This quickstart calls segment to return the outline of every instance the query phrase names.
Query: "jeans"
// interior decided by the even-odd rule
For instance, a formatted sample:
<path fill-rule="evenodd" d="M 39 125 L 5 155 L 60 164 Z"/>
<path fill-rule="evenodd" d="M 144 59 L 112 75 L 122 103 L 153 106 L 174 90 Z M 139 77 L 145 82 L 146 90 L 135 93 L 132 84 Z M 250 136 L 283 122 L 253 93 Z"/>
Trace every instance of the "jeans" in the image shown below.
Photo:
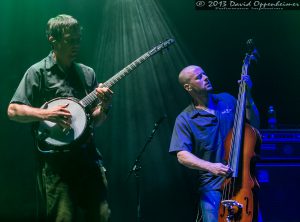
<path fill-rule="evenodd" d="M 210 191 L 201 192 L 200 197 L 200 202 L 199 206 L 201 211 L 202 211 L 202 218 L 203 222 L 218 222 L 218 216 L 219 206 L 221 199 L 222 194 L 220 191 L 212 190 Z"/>

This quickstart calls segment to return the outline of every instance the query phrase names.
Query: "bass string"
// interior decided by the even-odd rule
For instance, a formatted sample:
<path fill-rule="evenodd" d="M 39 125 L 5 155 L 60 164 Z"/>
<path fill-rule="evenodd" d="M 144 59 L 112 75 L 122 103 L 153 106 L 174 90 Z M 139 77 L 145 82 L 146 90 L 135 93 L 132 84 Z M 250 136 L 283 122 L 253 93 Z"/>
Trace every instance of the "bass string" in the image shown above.
<path fill-rule="evenodd" d="M 222 195 L 222 200 L 228 200 L 232 199 L 232 198 L 234 195 L 236 181 L 237 180 L 233 177 L 227 179 L 228 181 L 228 182 L 226 181 L 225 187 L 224 187 Z"/>
<path fill-rule="evenodd" d="M 238 97 L 238 101 L 236 109 L 236 114 L 234 120 L 233 130 L 233 134 L 231 140 L 231 145 L 230 152 L 228 160 L 228 165 L 231 167 L 235 167 L 232 162 L 235 152 L 234 152 L 236 148 L 239 144 L 240 140 L 237 140 L 237 138 L 241 138 L 241 129 L 243 120 L 245 99 L 245 83 L 243 80 L 240 85 L 240 88 Z"/>
<path fill-rule="evenodd" d="M 237 102 L 238 100 L 235 113 L 235 115 L 233 129 L 233 134 L 231 140 L 231 145 L 229 157 L 228 162 L 230 166 L 233 156 L 235 141 L 238 124 L 239 117 L 241 109 L 241 102 L 240 104 L 242 94 L 241 91 L 243 91 L 243 87 L 241 83 L 240 87 Z"/>
<path fill-rule="evenodd" d="M 228 160 L 228 166 L 236 168 L 237 167 L 233 165 L 232 161 L 234 153 L 234 148 L 237 146 L 238 142 L 236 138 L 241 136 L 240 123 L 243 119 L 240 115 L 244 115 L 243 109 L 245 97 L 244 98 L 245 92 L 245 84 L 243 80 L 240 85 L 240 88 L 238 97 L 238 101 L 236 109 L 236 113 L 237 113 L 234 119 L 233 134 L 231 140 L 231 145 L 230 152 Z M 222 200 L 226 199 L 228 200 L 232 198 L 230 197 L 233 197 L 235 189 L 235 184 L 236 182 L 235 177 L 231 177 L 225 184 L 225 185 L 222 196 Z"/>

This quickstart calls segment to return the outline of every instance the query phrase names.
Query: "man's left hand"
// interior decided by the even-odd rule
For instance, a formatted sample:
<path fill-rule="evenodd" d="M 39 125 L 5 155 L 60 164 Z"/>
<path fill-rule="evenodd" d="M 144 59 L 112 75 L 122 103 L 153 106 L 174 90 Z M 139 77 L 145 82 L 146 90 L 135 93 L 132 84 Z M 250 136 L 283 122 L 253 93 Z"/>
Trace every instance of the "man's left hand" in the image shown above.
<path fill-rule="evenodd" d="M 102 107 L 106 107 L 110 106 L 113 93 L 113 91 L 111 91 L 108 87 L 104 87 L 102 83 L 96 88 L 98 98 L 102 101 L 101 105 Z"/>
<path fill-rule="evenodd" d="M 241 78 L 242 79 L 237 82 L 241 83 L 241 81 L 244 81 L 247 87 L 247 89 L 249 92 L 252 88 L 253 84 L 251 79 L 249 75 L 242 75 Z"/>

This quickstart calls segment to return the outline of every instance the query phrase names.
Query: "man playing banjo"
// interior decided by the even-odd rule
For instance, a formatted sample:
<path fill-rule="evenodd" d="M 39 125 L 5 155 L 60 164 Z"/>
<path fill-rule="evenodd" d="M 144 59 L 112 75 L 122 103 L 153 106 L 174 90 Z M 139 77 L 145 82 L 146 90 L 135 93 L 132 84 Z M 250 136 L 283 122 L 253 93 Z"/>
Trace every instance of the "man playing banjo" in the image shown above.
<path fill-rule="evenodd" d="M 106 194 L 107 184 L 103 168 L 101 164 L 101 156 L 95 146 L 92 128 L 102 123 L 106 118 L 111 102 L 111 97 L 113 93 L 109 88 L 98 85 L 93 69 L 82 64 L 74 62 L 79 51 L 81 36 L 81 27 L 76 19 L 68 15 L 59 15 L 48 20 L 46 35 L 53 49 L 48 56 L 30 67 L 25 73 L 8 107 L 8 115 L 11 120 L 23 123 L 30 123 L 49 122 L 64 132 L 71 128 L 74 117 L 71 110 L 71 102 L 77 104 L 73 100 L 49 107 L 43 104 L 58 98 L 81 98 L 94 91 L 99 104 L 94 107 L 88 109 L 88 124 L 91 129 L 76 143 L 70 143 L 66 152 L 55 151 L 47 153 L 37 153 L 40 161 L 38 172 L 38 182 L 41 199 L 42 214 L 39 220 L 54 221 L 74 221 L 77 217 L 84 218 L 88 221 L 94 221 L 103 222 L 108 221 L 110 211 L 108 206 Z"/>

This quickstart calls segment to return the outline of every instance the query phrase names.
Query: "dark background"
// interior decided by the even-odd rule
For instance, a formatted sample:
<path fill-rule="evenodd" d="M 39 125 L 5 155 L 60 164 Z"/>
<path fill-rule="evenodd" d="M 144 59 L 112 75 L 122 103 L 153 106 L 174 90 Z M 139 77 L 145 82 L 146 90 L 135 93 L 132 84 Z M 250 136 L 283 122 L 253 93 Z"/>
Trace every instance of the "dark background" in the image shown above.
<path fill-rule="evenodd" d="M 14 220 L 32 220 L 35 214 L 35 161 L 29 125 L 10 122 L 6 115 L 7 106 L 18 84 L 27 68 L 47 55 L 50 49 L 45 37 L 44 31 L 48 19 L 62 13 L 72 15 L 79 20 L 84 28 L 81 53 L 79 61 L 94 68 L 99 82 L 103 82 L 158 43 L 170 37 L 175 38 L 176 43 L 167 50 L 152 57 L 114 87 L 113 108 L 107 121 L 97 129 L 97 142 L 102 152 L 107 169 L 110 188 L 110 203 L 112 210 L 112 221 L 136 221 L 136 193 L 135 180 L 133 176 L 126 180 L 130 168 L 149 136 L 156 121 L 165 114 L 169 117 L 162 123 L 142 158 L 142 168 L 140 172 L 142 213 L 144 221 L 192 221 L 194 210 L 193 184 L 187 181 L 194 173 L 180 166 L 174 157 L 167 153 L 174 122 L 177 115 L 189 102 L 189 98 L 177 82 L 177 75 L 184 66 L 191 64 L 201 65 L 209 76 L 216 92 L 226 91 L 236 96 L 238 92 L 237 80 L 240 76 L 242 63 L 245 53 L 245 41 L 250 38 L 254 39 L 261 56 L 251 75 L 254 83 L 252 93 L 261 115 L 261 128 L 267 128 L 267 107 L 273 105 L 277 112 L 277 117 L 280 128 L 300 128 L 299 86 L 300 18 L 300 11 L 198 11 L 194 9 L 194 1 L 140 0 L 117 0 L 113 1 L 99 0 L 72 0 L 32 1 L 3 0 L 0 7 L 0 50 L 1 71 L 0 96 L 0 218 Z M 291 177 L 299 172 L 299 168 L 283 168 L 292 173 Z M 291 193 L 290 201 L 293 205 L 296 201 Z M 285 195 L 285 189 L 278 189 L 281 195 Z M 290 181 L 290 177 L 282 180 Z M 271 194 L 263 198 L 271 198 Z M 278 177 L 286 175 L 282 173 Z"/>

